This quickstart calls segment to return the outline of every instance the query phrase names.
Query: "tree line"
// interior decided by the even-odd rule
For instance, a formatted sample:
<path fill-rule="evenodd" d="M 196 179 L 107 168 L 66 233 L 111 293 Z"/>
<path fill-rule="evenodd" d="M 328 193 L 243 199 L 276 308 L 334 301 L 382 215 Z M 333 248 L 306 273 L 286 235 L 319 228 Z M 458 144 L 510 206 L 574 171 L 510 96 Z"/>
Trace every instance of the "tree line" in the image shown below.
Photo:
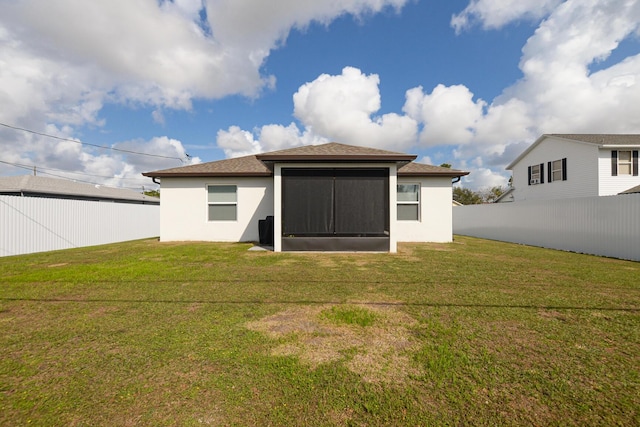
<path fill-rule="evenodd" d="M 453 192 L 453 200 L 464 205 L 493 203 L 509 188 L 505 186 L 494 186 L 494 187 L 482 189 L 477 191 L 474 191 L 467 188 L 459 187 L 454 187 Z"/>
<path fill-rule="evenodd" d="M 508 190 L 509 186 L 494 186 L 490 188 L 486 188 L 476 191 L 461 187 L 454 187 L 453 192 L 453 200 L 464 205 L 492 203 Z M 442 162 L 441 167 L 452 168 L 451 164 Z M 511 178 L 509 181 L 509 185 L 511 184 Z"/>

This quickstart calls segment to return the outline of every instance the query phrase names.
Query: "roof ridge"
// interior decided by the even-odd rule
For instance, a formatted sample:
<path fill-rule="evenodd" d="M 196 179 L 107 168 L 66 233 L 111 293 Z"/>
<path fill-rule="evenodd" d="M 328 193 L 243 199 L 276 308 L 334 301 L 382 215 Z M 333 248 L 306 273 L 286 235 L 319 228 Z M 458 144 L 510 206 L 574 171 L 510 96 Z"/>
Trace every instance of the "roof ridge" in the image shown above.
<path fill-rule="evenodd" d="M 299 151 L 321 151 L 325 149 L 342 148 L 347 150 L 360 151 L 371 153 L 378 153 L 382 155 L 386 154 L 403 155 L 407 155 L 406 153 L 395 151 L 385 150 L 377 148 L 358 145 L 346 144 L 333 141 L 322 144 L 316 144 L 302 145 L 295 147 L 256 154 L 257 157 L 263 156 L 289 154 L 292 153 L 294 154 Z"/>

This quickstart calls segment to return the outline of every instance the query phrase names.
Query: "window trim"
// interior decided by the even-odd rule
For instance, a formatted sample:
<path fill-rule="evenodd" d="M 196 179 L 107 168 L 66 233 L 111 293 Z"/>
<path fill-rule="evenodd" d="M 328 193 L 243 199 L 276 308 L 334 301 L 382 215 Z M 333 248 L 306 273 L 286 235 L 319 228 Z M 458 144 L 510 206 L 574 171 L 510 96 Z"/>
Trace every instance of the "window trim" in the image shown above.
<path fill-rule="evenodd" d="M 396 189 L 396 221 L 408 221 L 421 222 L 421 182 L 397 182 Z M 398 194 L 400 194 L 399 187 L 402 185 L 413 185 L 417 186 L 417 201 L 404 201 L 398 200 Z M 413 219 L 402 219 L 398 218 L 397 211 L 400 205 L 408 206 L 407 205 L 413 206 L 413 205 L 417 206 L 417 218 Z"/>
<path fill-rule="evenodd" d="M 611 176 L 615 177 L 619 175 L 628 176 L 639 176 L 638 157 L 638 150 L 632 150 L 611 150 Z M 631 151 L 631 168 L 630 166 L 631 174 L 619 174 L 619 151 Z M 626 160 L 623 164 L 627 164 Z"/>
<path fill-rule="evenodd" d="M 549 183 L 557 181 L 567 181 L 567 170 L 566 172 L 567 158 L 562 158 L 547 162 L 547 180 Z M 556 168 L 556 164 L 560 164 L 558 168 Z M 556 177 L 556 172 L 560 176 Z"/>
<path fill-rule="evenodd" d="M 206 213 L 207 222 L 238 222 L 238 184 L 230 184 L 216 183 L 214 184 L 206 184 L 206 197 L 207 215 Z M 209 189 L 212 187 L 234 187 L 235 191 L 235 201 L 232 202 L 228 201 L 217 201 L 211 202 L 209 198 L 210 194 Z M 234 219 L 210 219 L 210 206 L 235 206 L 235 215 Z"/>
<path fill-rule="evenodd" d="M 617 174 L 627 176 L 633 176 L 633 150 L 617 150 Z M 620 153 L 629 153 L 629 159 L 622 161 Z M 621 166 L 628 167 L 628 173 L 621 172 Z"/>
<path fill-rule="evenodd" d="M 536 185 L 544 183 L 544 163 L 535 164 L 528 167 L 528 185 Z M 534 172 L 534 168 L 538 168 L 538 172 Z"/>

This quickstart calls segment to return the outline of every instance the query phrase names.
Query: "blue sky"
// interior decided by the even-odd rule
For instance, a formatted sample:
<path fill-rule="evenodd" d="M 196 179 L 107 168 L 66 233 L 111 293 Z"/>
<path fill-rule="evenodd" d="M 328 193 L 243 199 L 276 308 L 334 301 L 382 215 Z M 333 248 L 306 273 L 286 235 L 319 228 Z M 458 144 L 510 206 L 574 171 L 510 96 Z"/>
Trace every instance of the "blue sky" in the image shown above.
<path fill-rule="evenodd" d="M 0 175 L 25 174 L 35 164 L 42 174 L 131 188 L 153 185 L 141 172 L 314 143 L 333 141 L 417 154 L 420 161 L 437 165 L 444 162 L 471 172 L 460 185 L 474 189 L 506 184 L 510 173 L 503 168 L 542 133 L 640 133 L 640 2 L 620 0 L 460 0 L 450 1 L 374 0 L 314 1 L 212 0 L 74 1 L 0 0 L 4 11 L 0 23 L 0 123 L 37 132 L 27 132 L 0 125 Z M 91 144 L 173 158 L 134 155 L 95 147 Z"/>

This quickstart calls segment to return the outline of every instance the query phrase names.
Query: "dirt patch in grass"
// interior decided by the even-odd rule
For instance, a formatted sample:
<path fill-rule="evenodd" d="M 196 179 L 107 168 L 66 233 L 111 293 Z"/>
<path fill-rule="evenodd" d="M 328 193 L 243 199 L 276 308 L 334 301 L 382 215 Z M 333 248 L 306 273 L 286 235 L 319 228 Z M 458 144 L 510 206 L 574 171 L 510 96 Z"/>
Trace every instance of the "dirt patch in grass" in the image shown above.
<path fill-rule="evenodd" d="M 399 310 L 397 306 L 373 302 L 364 303 L 350 302 L 343 304 L 327 304 L 315 306 L 297 306 L 253 322 L 246 324 L 249 329 L 261 332 L 281 343 L 272 349 L 273 356 L 295 356 L 313 369 L 322 364 L 342 361 L 348 369 L 357 374 L 366 382 L 402 383 L 412 376 L 420 374 L 420 370 L 412 361 L 411 354 L 420 347 L 407 329 L 416 324 L 415 319 Z M 353 311 L 360 313 L 364 310 L 371 312 L 374 320 L 365 326 L 347 321 L 336 321 L 334 316 L 328 315 L 336 310 Z M 378 298 L 368 298 L 374 301 Z"/>

